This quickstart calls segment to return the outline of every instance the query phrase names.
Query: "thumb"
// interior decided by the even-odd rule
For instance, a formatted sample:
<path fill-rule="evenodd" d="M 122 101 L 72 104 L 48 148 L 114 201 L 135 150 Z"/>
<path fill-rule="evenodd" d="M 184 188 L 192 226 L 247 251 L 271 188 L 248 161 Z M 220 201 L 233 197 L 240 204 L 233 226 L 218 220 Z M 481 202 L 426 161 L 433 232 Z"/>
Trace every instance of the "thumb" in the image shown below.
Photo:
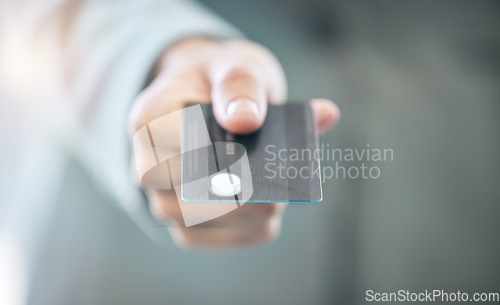
<path fill-rule="evenodd" d="M 225 64 L 216 67 L 212 74 L 212 87 L 211 91 L 214 115 L 218 123 L 225 129 L 230 132 L 240 134 L 246 134 L 251 133 L 259 129 L 264 122 L 267 110 L 267 91 L 264 79 L 260 76 L 258 72 L 249 67 L 243 65 Z"/>

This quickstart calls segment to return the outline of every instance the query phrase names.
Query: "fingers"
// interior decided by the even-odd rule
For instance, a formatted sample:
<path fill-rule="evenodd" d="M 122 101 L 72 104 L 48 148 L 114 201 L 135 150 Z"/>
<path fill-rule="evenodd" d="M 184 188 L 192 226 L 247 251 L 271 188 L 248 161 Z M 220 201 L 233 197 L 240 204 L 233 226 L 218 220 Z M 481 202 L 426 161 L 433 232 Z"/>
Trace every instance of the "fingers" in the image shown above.
<path fill-rule="evenodd" d="M 257 226 L 247 227 L 243 226 L 237 227 L 203 227 L 199 228 L 195 227 L 190 228 L 174 227 L 169 227 L 169 231 L 174 242 L 180 247 L 186 249 L 212 250 L 239 249 L 265 244 L 273 241 L 279 236 L 281 229 L 282 217 L 275 217 L 270 220 L 263 223 Z"/>
<path fill-rule="evenodd" d="M 161 79 L 157 78 L 149 87 L 142 91 L 136 99 L 129 114 L 128 121 L 129 133 L 131 137 L 142 127 L 155 119 L 167 114 L 181 109 L 185 103 L 205 103 L 210 100 L 210 96 L 208 90 L 204 90 L 203 85 L 204 79 L 198 75 L 193 73 L 187 76 L 175 74 L 169 75 Z M 175 78 L 175 81 L 170 79 Z"/>
<path fill-rule="evenodd" d="M 165 221 L 170 224 L 169 231 L 173 239 L 177 245 L 184 248 L 213 249 L 224 249 L 244 247 L 267 243 L 277 238 L 280 232 L 282 218 L 286 203 L 248 203 L 234 211 L 204 223 L 190 227 L 185 227 L 183 215 L 178 203 L 178 199 L 174 191 L 158 190 L 148 190 L 148 195 L 151 212 L 157 219 Z"/>
<path fill-rule="evenodd" d="M 220 125 L 228 131 L 239 134 L 246 134 L 254 132 L 262 126 L 267 112 L 267 104 L 269 100 L 274 101 L 284 100 L 286 86 L 281 68 L 273 56 L 262 48 L 249 43 L 235 42 L 228 44 L 210 67 L 208 72 L 211 85 L 211 91 L 214 115 Z"/>
<path fill-rule="evenodd" d="M 320 134 L 324 133 L 333 127 L 340 119 L 340 111 L 336 104 L 329 100 L 325 99 L 312 99 L 310 102 L 318 129 Z"/>
<path fill-rule="evenodd" d="M 261 127 L 264 121 L 267 111 L 267 104 L 265 82 L 256 73 L 244 67 L 227 67 L 220 70 L 214 81 L 212 91 L 212 95 L 214 115 L 221 126 L 225 129 L 231 132 L 241 134 L 247 134 L 255 131 Z"/>

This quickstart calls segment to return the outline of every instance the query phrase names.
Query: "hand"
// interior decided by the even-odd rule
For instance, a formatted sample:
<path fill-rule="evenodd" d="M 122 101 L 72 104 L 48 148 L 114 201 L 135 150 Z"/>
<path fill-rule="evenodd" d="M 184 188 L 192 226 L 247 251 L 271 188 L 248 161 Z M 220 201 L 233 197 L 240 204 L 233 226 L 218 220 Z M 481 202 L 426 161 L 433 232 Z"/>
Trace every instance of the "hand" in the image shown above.
<path fill-rule="evenodd" d="M 285 102 L 287 88 L 284 73 L 277 59 L 265 47 L 246 41 L 229 41 L 221 42 L 200 38 L 193 38 L 181 41 L 167 49 L 159 61 L 156 78 L 137 98 L 130 113 L 129 126 L 131 138 L 137 130 L 156 118 L 182 108 L 185 103 L 207 103 L 212 100 L 214 115 L 218 123 L 227 130 L 234 133 L 243 134 L 254 132 L 262 126 L 267 112 L 267 103 L 279 104 Z M 153 215 L 170 224 L 169 231 L 173 239 L 179 246 L 211 249 L 242 247 L 267 242 L 277 237 L 280 230 L 282 216 L 286 203 L 248 203 L 232 212 L 203 224 L 190 227 L 183 227 L 183 220 L 176 194 L 170 190 L 146 189 Z M 339 120 L 340 112 L 334 103 L 324 99 L 316 99 L 311 101 L 316 123 L 321 133 L 333 126 Z"/>

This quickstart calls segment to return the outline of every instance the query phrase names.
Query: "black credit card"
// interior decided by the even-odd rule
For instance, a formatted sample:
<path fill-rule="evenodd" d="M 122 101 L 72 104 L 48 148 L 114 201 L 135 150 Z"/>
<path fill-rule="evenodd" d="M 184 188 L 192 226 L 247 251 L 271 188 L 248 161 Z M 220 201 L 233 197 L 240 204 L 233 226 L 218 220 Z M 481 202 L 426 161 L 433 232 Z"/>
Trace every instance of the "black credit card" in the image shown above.
<path fill-rule="evenodd" d="M 186 107 L 201 107 L 203 121 L 197 116 L 184 115 L 183 132 L 181 144 L 181 184 L 182 200 L 190 202 L 225 201 L 230 202 L 292 202 L 313 203 L 322 201 L 322 192 L 318 137 L 311 107 L 307 104 L 269 105 L 265 121 L 261 129 L 249 135 L 236 135 L 228 132 L 218 125 L 212 111 L 212 104 L 204 104 Z"/>

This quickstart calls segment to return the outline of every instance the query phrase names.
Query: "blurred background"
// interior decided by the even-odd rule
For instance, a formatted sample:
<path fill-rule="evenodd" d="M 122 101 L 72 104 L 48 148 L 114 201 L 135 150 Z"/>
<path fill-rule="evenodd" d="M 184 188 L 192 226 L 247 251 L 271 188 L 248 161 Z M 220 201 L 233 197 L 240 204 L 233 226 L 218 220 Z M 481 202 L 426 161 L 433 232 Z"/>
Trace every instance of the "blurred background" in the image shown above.
<path fill-rule="evenodd" d="M 376 164 L 382 169 L 380 179 L 329 179 L 324 186 L 325 200 L 319 205 L 290 205 L 286 212 L 281 237 L 273 243 L 260 248 L 222 253 L 187 252 L 178 248 L 169 240 L 164 248 L 156 245 L 99 191 L 82 193 L 79 188 L 66 188 L 58 194 L 58 215 L 49 223 L 49 233 L 36 265 L 30 304 L 163 304 L 359 304 L 365 302 L 365 291 L 396 292 L 401 289 L 419 292 L 429 289 L 470 292 L 499 292 L 500 282 L 500 120 L 500 4 L 496 1 L 442 1 L 204 0 L 202 2 L 254 40 L 271 49 L 282 62 L 289 82 L 289 96 L 295 100 L 326 96 L 337 103 L 342 112 L 341 124 L 320 140 L 338 148 L 362 149 L 366 146 L 393 149 L 395 160 Z M 74 185 L 92 185 L 75 162 L 67 173 Z M 72 198 L 87 197 L 85 207 L 75 203 Z"/>

